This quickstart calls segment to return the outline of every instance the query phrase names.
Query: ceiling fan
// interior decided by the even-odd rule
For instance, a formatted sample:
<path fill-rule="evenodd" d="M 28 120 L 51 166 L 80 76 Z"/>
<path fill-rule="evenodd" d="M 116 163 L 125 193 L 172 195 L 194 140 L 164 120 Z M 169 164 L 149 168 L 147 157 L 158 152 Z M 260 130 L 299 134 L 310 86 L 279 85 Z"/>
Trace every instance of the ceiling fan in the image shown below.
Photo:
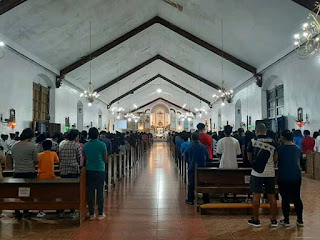
<path fill-rule="evenodd" d="M 183 11 L 183 6 L 177 3 L 170 0 L 162 0 L 165 2 L 176 8 L 180 11 Z"/>

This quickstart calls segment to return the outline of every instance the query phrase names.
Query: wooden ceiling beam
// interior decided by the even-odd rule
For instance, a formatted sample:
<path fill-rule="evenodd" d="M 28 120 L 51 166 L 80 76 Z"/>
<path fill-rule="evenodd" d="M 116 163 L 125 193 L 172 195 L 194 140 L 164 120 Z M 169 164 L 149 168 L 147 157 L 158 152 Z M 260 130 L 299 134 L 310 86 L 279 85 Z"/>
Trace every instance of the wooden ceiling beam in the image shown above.
<path fill-rule="evenodd" d="M 308 9 L 313 12 L 315 12 L 316 2 L 318 2 L 318 0 L 291 0 L 298 4 Z"/>
<path fill-rule="evenodd" d="M 189 112 L 189 110 L 182 107 L 176 104 L 161 97 L 162 98 L 158 98 L 140 106 L 136 109 L 130 111 L 130 113 L 136 112 L 137 111 L 155 102 L 159 100 L 161 100 L 174 106 L 180 109 L 182 109 L 187 112 Z M 195 115 L 195 114 L 193 111 L 192 113 Z"/>
<path fill-rule="evenodd" d="M 178 84 L 171 80 L 165 77 L 160 74 L 157 75 L 149 79 L 143 83 L 125 93 L 111 101 L 108 105 L 108 108 L 110 108 L 112 104 L 113 104 L 119 101 L 125 97 L 131 94 L 134 94 L 134 92 L 150 83 L 155 80 L 155 79 L 160 78 L 171 84 L 196 98 L 208 104 L 211 109 L 212 105 L 211 102 L 198 95 L 187 89 Z"/>
<path fill-rule="evenodd" d="M 160 55 L 156 55 L 156 56 L 140 64 L 134 68 L 117 77 L 109 82 L 98 88 L 94 91 L 100 92 L 119 82 L 120 81 L 148 65 L 157 60 L 160 60 L 181 71 L 192 77 L 209 86 L 219 91 L 220 87 L 220 86 L 190 71 L 177 64 L 166 58 Z"/>
<path fill-rule="evenodd" d="M 1 0 L 0 3 L 0 16 L 5 13 L 9 11 L 19 5 L 22 4 L 22 3 L 28 1 L 26 0 Z"/>
<path fill-rule="evenodd" d="M 220 49 L 188 32 L 169 22 L 157 16 L 139 26 L 118 38 L 100 48 L 85 56 L 84 56 L 79 60 L 66 67 L 60 71 L 60 75 L 62 78 L 67 74 L 72 71 L 76 69 L 93 59 L 103 54 L 141 32 L 155 24 L 159 24 L 173 31 L 187 39 L 216 54 L 223 57 L 227 60 L 250 72 L 254 74 L 256 73 L 256 68 L 245 62 L 225 52 Z"/>

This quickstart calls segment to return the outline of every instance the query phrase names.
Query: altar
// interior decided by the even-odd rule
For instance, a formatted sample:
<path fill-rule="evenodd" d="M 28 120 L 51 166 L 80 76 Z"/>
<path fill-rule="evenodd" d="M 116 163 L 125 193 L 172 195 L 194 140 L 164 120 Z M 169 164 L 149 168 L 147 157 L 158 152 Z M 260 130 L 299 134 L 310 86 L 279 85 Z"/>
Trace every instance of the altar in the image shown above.
<path fill-rule="evenodd" d="M 159 104 L 152 109 L 151 116 L 152 128 L 155 138 L 159 139 L 163 139 L 166 138 L 167 134 L 169 129 L 170 123 L 169 109 L 166 109 L 166 107 L 160 104 Z"/>

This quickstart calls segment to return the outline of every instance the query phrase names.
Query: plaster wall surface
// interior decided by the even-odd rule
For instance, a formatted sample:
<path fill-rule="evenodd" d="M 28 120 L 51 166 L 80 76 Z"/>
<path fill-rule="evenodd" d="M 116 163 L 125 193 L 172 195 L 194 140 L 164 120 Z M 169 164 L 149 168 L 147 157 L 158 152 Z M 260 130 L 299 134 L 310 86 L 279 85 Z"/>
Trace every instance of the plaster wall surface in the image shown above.
<path fill-rule="evenodd" d="M 4 57 L 0 61 L 0 114 L 3 114 L 3 120 L 9 117 L 9 109 L 15 109 L 17 126 L 14 130 L 8 127 L 6 123 L 0 123 L 0 132 L 5 134 L 16 131 L 20 132 L 25 128 L 30 127 L 33 119 L 33 81 L 47 87 L 51 87 L 50 94 L 50 123 L 61 123 L 61 131 L 64 130 L 65 117 L 70 117 L 70 125 L 77 123 L 77 104 L 80 99 L 80 93 L 69 86 L 65 84 L 59 89 L 55 89 L 55 76 L 37 65 L 6 49 Z M 89 125 L 93 121 L 93 126 L 98 127 L 98 112 L 100 108 L 102 111 L 102 128 L 107 124 L 108 110 L 104 104 L 100 103 L 95 104 L 90 108 L 84 103 L 84 126 Z"/>

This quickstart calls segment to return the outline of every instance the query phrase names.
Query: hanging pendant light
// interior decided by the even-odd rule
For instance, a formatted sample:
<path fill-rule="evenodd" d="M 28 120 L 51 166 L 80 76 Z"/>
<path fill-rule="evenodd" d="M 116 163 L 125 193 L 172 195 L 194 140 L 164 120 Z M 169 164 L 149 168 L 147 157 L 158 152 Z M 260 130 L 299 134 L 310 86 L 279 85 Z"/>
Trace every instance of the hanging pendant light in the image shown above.
<path fill-rule="evenodd" d="M 315 6 L 315 8 L 313 12 L 309 13 L 308 17 L 308 21 L 302 24 L 301 27 L 301 32 L 299 33 L 294 34 L 293 38 L 294 40 L 294 45 L 296 48 L 296 52 L 299 57 L 300 58 L 304 59 L 310 57 L 316 53 L 317 52 L 319 52 L 320 46 L 320 23 L 318 20 L 319 15 L 320 11 L 320 3 L 316 1 Z"/>
<path fill-rule="evenodd" d="M 218 90 L 219 94 L 215 94 L 211 96 L 214 98 L 215 102 L 221 101 L 221 106 L 225 106 L 227 101 L 227 103 L 231 103 L 234 97 L 233 90 L 227 90 L 227 87 L 224 80 L 224 46 L 223 29 L 223 21 L 221 18 L 221 39 L 222 45 L 221 64 L 221 76 L 222 82 L 219 91 Z"/>
<path fill-rule="evenodd" d="M 89 107 L 91 107 L 94 102 L 100 95 L 95 91 L 94 90 L 94 86 L 93 86 L 91 77 L 92 73 L 91 61 L 92 59 L 92 47 L 91 40 L 92 36 L 91 31 L 91 21 L 90 23 L 90 52 L 89 69 L 89 84 L 88 89 L 84 91 L 84 92 L 80 94 L 80 97 L 84 97 L 86 100 Z"/>

